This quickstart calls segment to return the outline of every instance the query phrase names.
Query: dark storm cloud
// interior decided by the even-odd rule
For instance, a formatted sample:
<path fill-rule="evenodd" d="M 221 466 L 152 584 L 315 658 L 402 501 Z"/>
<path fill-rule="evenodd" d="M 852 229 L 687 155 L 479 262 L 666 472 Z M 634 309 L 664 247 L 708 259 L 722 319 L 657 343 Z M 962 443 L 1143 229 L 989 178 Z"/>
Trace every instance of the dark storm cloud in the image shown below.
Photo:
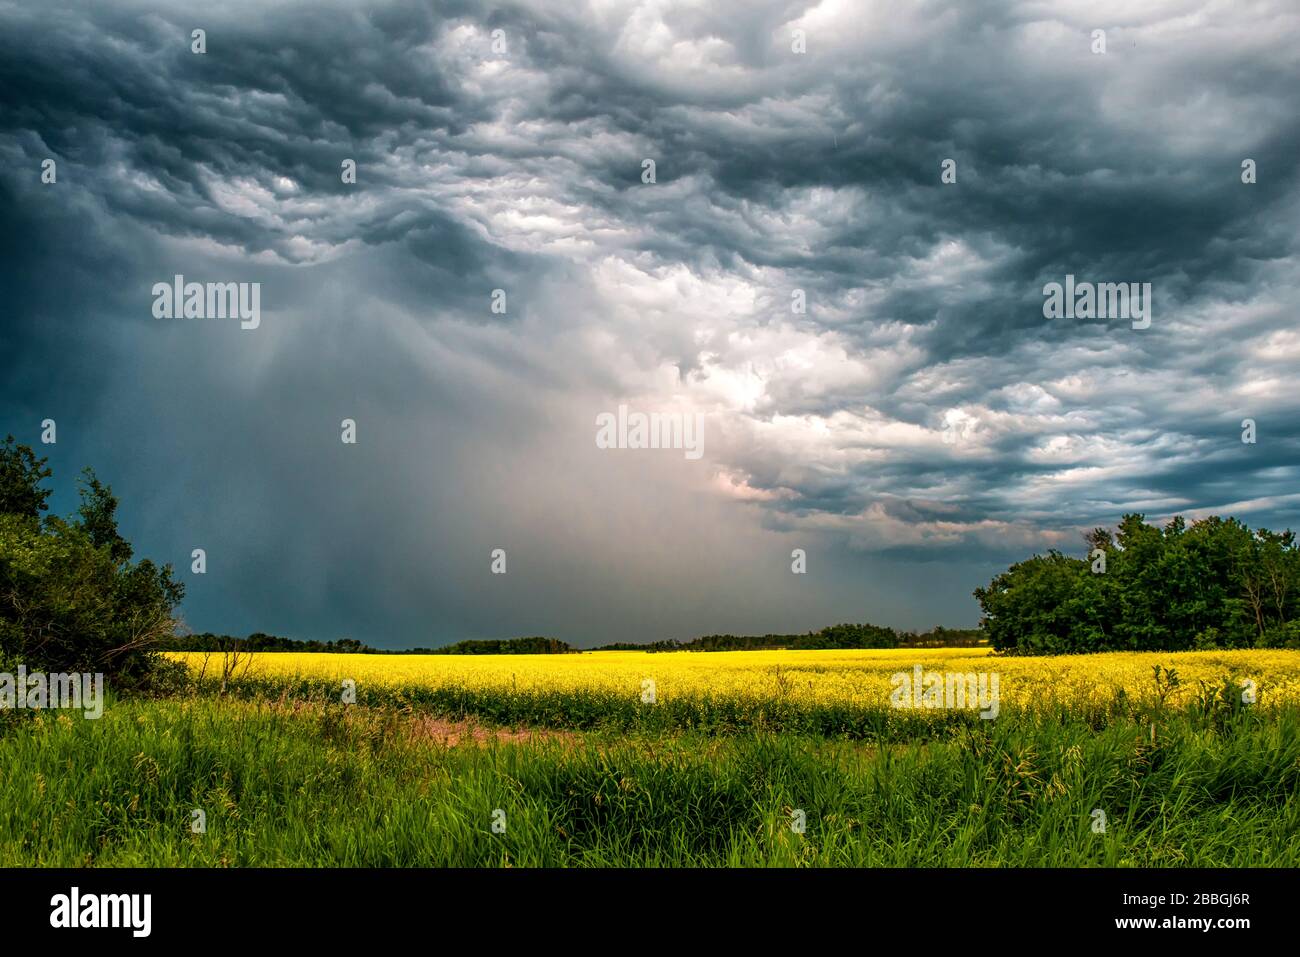
<path fill-rule="evenodd" d="M 59 474 L 93 461 L 122 494 L 142 551 L 185 564 L 196 542 L 215 556 L 207 578 L 192 578 L 186 611 L 195 627 L 359 636 L 387 644 L 547 631 L 578 640 L 809 627 L 847 616 L 914 625 L 972 620 L 969 591 L 1000 563 L 1046 545 L 1078 550 L 1080 530 L 1137 509 L 1156 517 L 1227 510 L 1256 522 L 1295 524 L 1300 433 L 1294 389 L 1297 213 L 1296 18 L 1281 1 L 1241 10 L 1190 2 L 1149 6 L 759 4 L 234 4 L 215 11 L 142 3 L 0 6 L 0 273 L 7 302 L 0 332 L 3 424 L 31 440 L 42 417 L 60 420 Z M 621 403 L 706 414 L 706 459 L 697 466 L 593 449 L 594 416 Z M 262 328 L 153 321 L 149 289 L 174 276 L 263 283 Z M 1087 282 L 1152 282 L 1153 324 L 1043 318 L 1043 285 L 1070 273 Z M 787 570 L 792 546 L 822 554 L 822 577 L 804 587 Z M 507 579 L 485 576 L 489 548 L 510 552 Z M 358 447 L 337 442 L 343 417 L 359 421 Z M 1244 417 L 1258 419 L 1260 442 L 1240 443 Z M 40 162 L 58 160 L 58 184 L 40 184 Z M 1259 183 L 1240 183 L 1243 158 L 1258 162 Z M 207 54 L 189 52 L 193 28 L 207 30 Z M 489 312 L 493 289 L 508 293 L 507 315 Z M 957 184 L 939 182 L 944 159 L 957 160 Z M 340 181 L 342 160 L 357 161 L 357 185 Z M 1107 29 L 1107 53 L 1089 51 L 1095 28 Z M 656 160 L 657 183 L 640 181 L 645 158 Z M 807 54 L 792 53 L 793 30 L 806 32 Z M 807 312 L 791 312 L 793 290 L 807 294 Z"/>

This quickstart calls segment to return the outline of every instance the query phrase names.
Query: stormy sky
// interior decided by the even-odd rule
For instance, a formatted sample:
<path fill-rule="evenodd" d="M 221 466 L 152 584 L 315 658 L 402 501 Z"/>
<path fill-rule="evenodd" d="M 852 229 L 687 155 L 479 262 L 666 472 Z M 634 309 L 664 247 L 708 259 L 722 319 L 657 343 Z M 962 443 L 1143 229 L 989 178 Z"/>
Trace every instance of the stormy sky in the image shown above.
<path fill-rule="evenodd" d="M 1153 520 L 1218 513 L 1273 527 L 1300 526 L 1299 326 L 1300 9 L 1290 0 L 938 3 L 735 0 L 488 3 L 0 3 L 0 430 L 38 447 L 56 469 L 55 511 L 71 511 L 76 471 L 89 464 L 120 494 L 122 527 L 139 554 L 174 563 L 188 590 L 182 613 L 192 630 L 361 639 L 384 648 L 544 633 L 579 644 L 805 630 L 848 619 L 915 628 L 974 625 L 972 590 L 1010 562 L 1051 547 L 1082 555 L 1081 531 L 1139 511 Z M 596 417 L 619 409 L 702 415 L 703 451 L 597 448 Z M 1150 327 L 1115 318 L 1043 318 L 1045 283 L 1151 282 Z M 153 285 L 185 281 L 260 283 L 260 321 L 154 317 Z M 206 550 L 207 574 L 191 574 L 191 549 Z M 790 571 L 794 548 L 807 550 L 807 575 Z M 56 421 L 57 443 L 40 445 L 43 420 Z M 506 550 L 507 574 L 490 571 L 495 548 Z M 1257 442 L 1242 442 L 1242 419 L 1256 420 Z M 341 441 L 342 420 L 356 421 L 356 444 Z"/>

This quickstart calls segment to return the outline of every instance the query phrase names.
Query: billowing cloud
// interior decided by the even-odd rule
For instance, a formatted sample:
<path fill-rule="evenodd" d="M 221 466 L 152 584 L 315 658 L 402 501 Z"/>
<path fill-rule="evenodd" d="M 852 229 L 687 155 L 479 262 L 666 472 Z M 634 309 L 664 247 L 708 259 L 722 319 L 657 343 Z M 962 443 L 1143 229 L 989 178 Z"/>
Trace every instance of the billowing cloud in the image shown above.
<path fill-rule="evenodd" d="M 59 444 L 45 449 L 65 480 L 89 462 L 122 494 L 125 526 L 141 550 L 186 569 L 188 621 L 199 629 L 358 637 L 384 646 L 545 632 L 580 643 L 810 628 L 847 618 L 916 627 L 973 622 L 972 589 L 1009 560 L 1046 547 L 1080 550 L 1080 531 L 1137 510 L 1154 518 L 1227 512 L 1269 526 L 1295 525 L 1299 501 L 1297 178 L 1300 14 L 1287 2 L 868 4 L 626 2 L 227 4 L 219 10 L 121 1 L 91 6 L 0 4 L 0 393 L 1 427 L 35 443 L 42 418 L 59 422 Z M 261 324 L 153 317 L 151 288 L 179 274 L 192 281 L 261 283 Z M 703 416 L 705 454 L 596 448 L 595 416 L 619 408 Z M 1044 286 L 1071 276 L 1088 283 L 1151 283 L 1149 327 L 1120 318 L 1044 318 Z M 191 548 L 208 550 L 208 575 L 188 575 Z M 791 548 L 809 551 L 809 574 L 790 574 Z M 490 574 L 489 552 L 507 550 L 507 575 Z M 357 444 L 340 442 L 341 420 L 357 421 Z M 1257 443 L 1240 441 L 1245 418 L 1256 420 Z M 192 30 L 206 31 L 206 53 L 191 52 Z"/>

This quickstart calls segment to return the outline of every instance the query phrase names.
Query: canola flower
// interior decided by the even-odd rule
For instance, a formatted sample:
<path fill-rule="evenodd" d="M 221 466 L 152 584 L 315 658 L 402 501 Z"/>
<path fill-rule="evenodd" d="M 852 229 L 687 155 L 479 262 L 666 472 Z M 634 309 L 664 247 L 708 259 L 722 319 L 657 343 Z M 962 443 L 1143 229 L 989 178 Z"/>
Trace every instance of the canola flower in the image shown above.
<path fill-rule="evenodd" d="M 258 653 L 239 670 L 239 679 L 331 681 L 351 681 L 394 689 L 463 689 L 470 692 L 563 693 L 583 692 L 645 700 L 648 694 L 659 702 L 685 698 L 779 703 L 789 707 L 837 706 L 869 710 L 889 707 L 894 676 L 921 667 L 926 673 L 998 675 L 1001 709 L 1078 708 L 1103 706 L 1120 695 L 1136 702 L 1153 702 L 1163 693 L 1153 677 L 1154 666 L 1177 672 L 1177 682 L 1162 689 L 1167 705 L 1175 707 L 1194 701 L 1208 689 L 1221 689 L 1227 681 L 1261 708 L 1300 704 L 1300 652 L 1283 650 L 1232 650 L 1201 652 L 1120 652 L 1058 657 L 1002 657 L 984 648 L 645 653 L 634 651 L 588 652 L 569 655 L 368 655 L 312 653 Z M 175 653 L 197 674 L 204 666 L 204 652 Z M 208 675 L 219 669 L 219 655 L 208 656 Z"/>

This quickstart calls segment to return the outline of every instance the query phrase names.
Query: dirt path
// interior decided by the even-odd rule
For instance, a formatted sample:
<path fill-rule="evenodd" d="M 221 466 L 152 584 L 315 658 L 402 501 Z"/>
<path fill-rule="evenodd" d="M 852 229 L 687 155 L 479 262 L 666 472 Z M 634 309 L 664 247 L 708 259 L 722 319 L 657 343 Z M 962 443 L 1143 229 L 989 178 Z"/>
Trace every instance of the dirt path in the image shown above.
<path fill-rule="evenodd" d="M 469 719 L 453 720 L 431 716 L 419 716 L 411 719 L 411 735 L 418 739 L 426 739 L 451 747 L 464 743 L 472 743 L 483 746 L 493 743 L 535 743 L 556 741 L 575 745 L 581 738 L 576 732 L 539 728 L 492 728 Z"/>

